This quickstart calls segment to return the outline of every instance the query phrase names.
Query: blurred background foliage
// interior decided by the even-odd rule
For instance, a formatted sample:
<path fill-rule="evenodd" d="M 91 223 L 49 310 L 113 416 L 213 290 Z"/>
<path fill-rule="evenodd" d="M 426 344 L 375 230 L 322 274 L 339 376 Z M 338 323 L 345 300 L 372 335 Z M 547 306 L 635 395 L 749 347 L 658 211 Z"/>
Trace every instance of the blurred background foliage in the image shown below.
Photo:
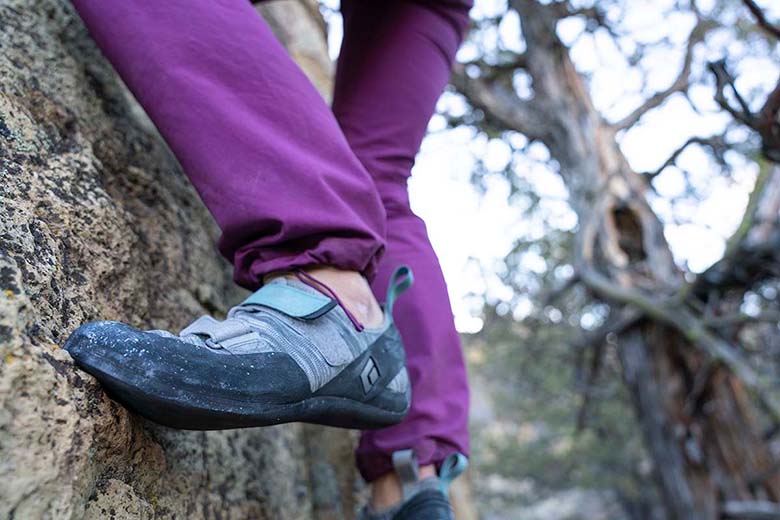
<path fill-rule="evenodd" d="M 673 291 L 711 276 L 753 227 L 770 226 L 764 237 L 777 236 L 778 208 L 774 198 L 758 210 L 762 174 L 766 180 L 764 195 L 777 189 L 777 111 L 780 101 L 771 102 L 778 80 L 779 5 L 746 0 L 672 1 L 647 2 L 638 0 L 536 2 L 478 0 L 473 13 L 473 28 L 459 56 L 452 88 L 443 96 L 428 141 L 445 139 L 445 150 L 462 160 L 468 153 L 469 179 L 478 198 L 497 193 L 514 216 L 502 230 L 506 254 L 489 258 L 474 256 L 460 273 L 450 266 L 447 279 L 467 278 L 478 282 L 455 281 L 454 297 L 469 302 L 470 323 L 464 336 L 474 390 L 472 483 L 483 518 L 681 518 L 658 488 L 659 463 L 647 449 L 634 399 L 625 384 L 620 354 L 622 328 L 608 327 L 618 316 L 616 303 L 580 281 L 576 260 L 584 199 L 572 201 L 575 179 L 550 145 L 551 138 L 525 124 L 556 123 L 555 114 L 570 92 L 553 93 L 528 48 L 553 44 L 528 40 L 522 15 L 530 11 L 550 14 L 560 47 L 541 51 L 568 53 L 603 128 L 613 129 L 615 143 L 647 190 L 630 196 L 645 198 L 660 223 L 680 277 Z M 759 376 L 761 388 L 776 402 L 780 347 L 777 256 L 768 255 L 755 264 L 747 263 L 732 282 L 717 281 L 718 298 L 690 301 L 698 320 L 718 336 L 732 342 Z M 694 505 L 696 518 L 729 517 L 729 507 L 775 507 L 777 500 L 769 486 L 753 495 L 736 493 L 741 503 L 727 505 L 731 493 L 715 490 L 717 506 Z M 776 418 L 759 399 L 755 420 L 774 458 L 778 452 Z M 446 236 L 435 225 L 430 229 L 447 269 L 447 242 L 457 239 L 457 230 Z M 622 238 L 618 242 L 631 264 L 646 253 Z M 697 446 L 681 437 L 682 457 L 692 465 Z M 643 285 L 637 284 L 649 294 L 671 289 L 658 279 Z M 565 98 L 559 106 L 549 101 L 554 94 Z M 433 196 L 421 187 L 417 199 Z M 436 208 L 422 204 L 422 216 Z M 493 208 L 482 205 L 485 214 L 487 222 Z M 696 496 L 696 478 L 690 478 Z"/>

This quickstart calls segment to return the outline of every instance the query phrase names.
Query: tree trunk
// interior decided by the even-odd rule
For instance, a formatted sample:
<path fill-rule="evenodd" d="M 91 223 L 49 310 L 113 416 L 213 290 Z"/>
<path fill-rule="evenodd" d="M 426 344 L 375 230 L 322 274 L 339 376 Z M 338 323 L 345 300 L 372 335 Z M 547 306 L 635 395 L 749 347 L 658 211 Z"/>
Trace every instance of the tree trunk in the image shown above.
<path fill-rule="evenodd" d="M 650 208 L 646 196 L 648 185 L 631 168 L 617 145 L 614 128 L 606 124 L 594 108 L 580 75 L 576 72 L 563 45 L 557 39 L 549 15 L 534 2 L 518 1 L 528 48 L 526 55 L 537 95 L 545 101 L 551 122 L 548 136 L 543 139 L 558 162 L 580 222 L 578 270 L 587 286 L 619 313 L 624 305 L 641 308 L 642 317 L 617 333 L 618 348 L 649 452 L 653 458 L 660 489 L 669 517 L 679 519 L 713 519 L 719 517 L 721 500 L 780 499 L 780 480 L 770 469 L 773 457 L 759 433 L 745 389 L 738 376 L 745 375 L 731 347 L 717 338 L 698 338 L 710 332 L 701 329 L 700 319 L 683 304 L 671 309 L 668 302 L 685 285 L 664 238 L 662 223 Z"/>
<path fill-rule="evenodd" d="M 653 459 L 659 488 L 668 517 L 683 520 L 720 518 L 725 503 L 780 499 L 780 479 L 767 443 L 760 434 L 749 394 L 756 390 L 756 379 L 735 346 L 707 326 L 701 311 L 700 289 L 722 291 L 721 283 L 733 273 L 733 254 L 720 269 L 721 276 L 702 275 L 695 284 L 688 284 L 675 264 L 663 232 L 663 225 L 647 203 L 648 182 L 630 168 L 618 145 L 616 135 L 622 126 L 606 122 L 594 107 L 585 84 L 555 32 L 564 3 L 543 4 L 534 0 L 510 0 L 510 7 L 519 13 L 526 50 L 516 63 L 532 78 L 533 98 L 520 100 L 512 89 L 510 79 L 469 78 L 462 69 L 453 83 L 475 106 L 483 110 L 488 125 L 515 130 L 546 144 L 568 189 L 570 203 L 579 220 L 576 272 L 590 292 L 610 306 L 620 357 L 648 450 Z M 766 236 L 778 233 L 777 206 L 780 172 L 760 178 L 763 198 L 775 198 L 755 205 L 769 209 Z M 777 265 L 778 247 L 754 248 L 764 265 Z M 744 252 L 752 222 L 747 219 L 745 232 L 739 235 L 726 253 Z"/>
<path fill-rule="evenodd" d="M 75 327 L 88 320 L 117 318 L 141 327 L 179 329 L 200 313 L 223 313 L 242 296 L 231 281 L 229 266 L 216 253 L 217 228 L 154 129 L 97 50 L 70 5 L 63 0 L 0 0 L 0 293 L 0 518 L 353 518 L 356 476 L 351 451 L 354 436 L 321 428 L 290 425 L 259 429 L 215 432 L 185 432 L 160 427 L 140 419 L 108 398 L 93 378 L 76 369 L 60 345 Z M 313 1 L 287 0 L 284 4 L 262 8 L 301 62 L 324 92 L 328 90 L 330 71 L 322 25 Z"/>

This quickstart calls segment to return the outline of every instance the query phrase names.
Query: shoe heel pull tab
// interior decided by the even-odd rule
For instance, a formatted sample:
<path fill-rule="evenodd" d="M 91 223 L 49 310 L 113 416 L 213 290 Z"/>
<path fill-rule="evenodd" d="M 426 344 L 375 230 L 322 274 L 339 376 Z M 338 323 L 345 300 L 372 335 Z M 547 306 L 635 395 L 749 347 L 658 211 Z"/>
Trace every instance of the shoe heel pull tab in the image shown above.
<path fill-rule="evenodd" d="M 449 487 L 453 480 L 463 473 L 468 468 L 468 460 L 462 453 L 452 453 L 445 458 L 439 470 L 439 478 L 442 492 L 447 496 Z"/>
<path fill-rule="evenodd" d="M 385 307 L 388 314 L 392 317 L 393 306 L 398 297 L 401 294 L 413 284 L 414 278 L 410 266 L 402 265 L 396 269 L 390 279 L 390 282 L 387 290 Z"/>
<path fill-rule="evenodd" d="M 418 481 L 419 477 L 418 464 L 416 457 L 412 449 L 395 451 L 392 455 L 392 461 L 393 465 L 401 483 L 403 492 L 403 498 L 407 499 L 410 495 L 412 489 Z"/>

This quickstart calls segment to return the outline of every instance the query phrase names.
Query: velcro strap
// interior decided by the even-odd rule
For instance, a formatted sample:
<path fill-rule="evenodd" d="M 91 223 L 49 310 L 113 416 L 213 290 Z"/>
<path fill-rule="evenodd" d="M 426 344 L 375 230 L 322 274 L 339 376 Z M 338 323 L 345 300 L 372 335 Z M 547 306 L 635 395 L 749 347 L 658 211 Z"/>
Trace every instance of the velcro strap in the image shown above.
<path fill-rule="evenodd" d="M 395 451 L 392 455 L 392 462 L 397 475 L 402 485 L 403 495 L 405 499 L 409 496 L 411 488 L 417 483 L 419 476 L 417 459 L 412 449 Z"/>
<path fill-rule="evenodd" d="M 247 298 L 241 305 L 257 305 L 267 307 L 283 313 L 291 317 L 302 319 L 314 319 L 321 316 L 337 305 L 336 301 L 323 295 L 304 291 L 289 285 L 278 283 L 273 283 L 264 286 Z"/>
<path fill-rule="evenodd" d="M 221 322 L 209 316 L 202 316 L 180 332 L 180 336 L 191 335 L 197 335 L 206 336 L 217 343 L 253 332 L 247 324 L 237 320 L 228 320 Z"/>

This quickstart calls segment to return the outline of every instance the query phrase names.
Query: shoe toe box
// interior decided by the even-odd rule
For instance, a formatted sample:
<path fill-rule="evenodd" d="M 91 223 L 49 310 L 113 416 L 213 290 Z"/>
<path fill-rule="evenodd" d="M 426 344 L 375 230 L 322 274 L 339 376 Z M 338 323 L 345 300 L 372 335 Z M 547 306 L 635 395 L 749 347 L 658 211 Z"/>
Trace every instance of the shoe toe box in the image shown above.
<path fill-rule="evenodd" d="M 140 331 L 120 322 L 100 321 L 86 324 L 76 329 L 63 346 L 79 367 L 109 386 L 118 383 L 172 396 L 203 392 L 230 398 L 248 398 L 260 396 L 273 402 L 305 397 L 310 392 L 307 377 L 288 355 L 276 352 L 245 355 L 235 355 L 223 350 L 215 350 L 183 341 L 176 336 Z"/>
<path fill-rule="evenodd" d="M 97 321 L 82 325 L 73 332 L 67 340 L 63 347 L 77 363 L 88 360 L 91 356 L 97 355 L 106 350 L 116 343 L 116 339 L 127 335 L 126 329 L 130 329 L 128 325 L 113 321 Z"/>

